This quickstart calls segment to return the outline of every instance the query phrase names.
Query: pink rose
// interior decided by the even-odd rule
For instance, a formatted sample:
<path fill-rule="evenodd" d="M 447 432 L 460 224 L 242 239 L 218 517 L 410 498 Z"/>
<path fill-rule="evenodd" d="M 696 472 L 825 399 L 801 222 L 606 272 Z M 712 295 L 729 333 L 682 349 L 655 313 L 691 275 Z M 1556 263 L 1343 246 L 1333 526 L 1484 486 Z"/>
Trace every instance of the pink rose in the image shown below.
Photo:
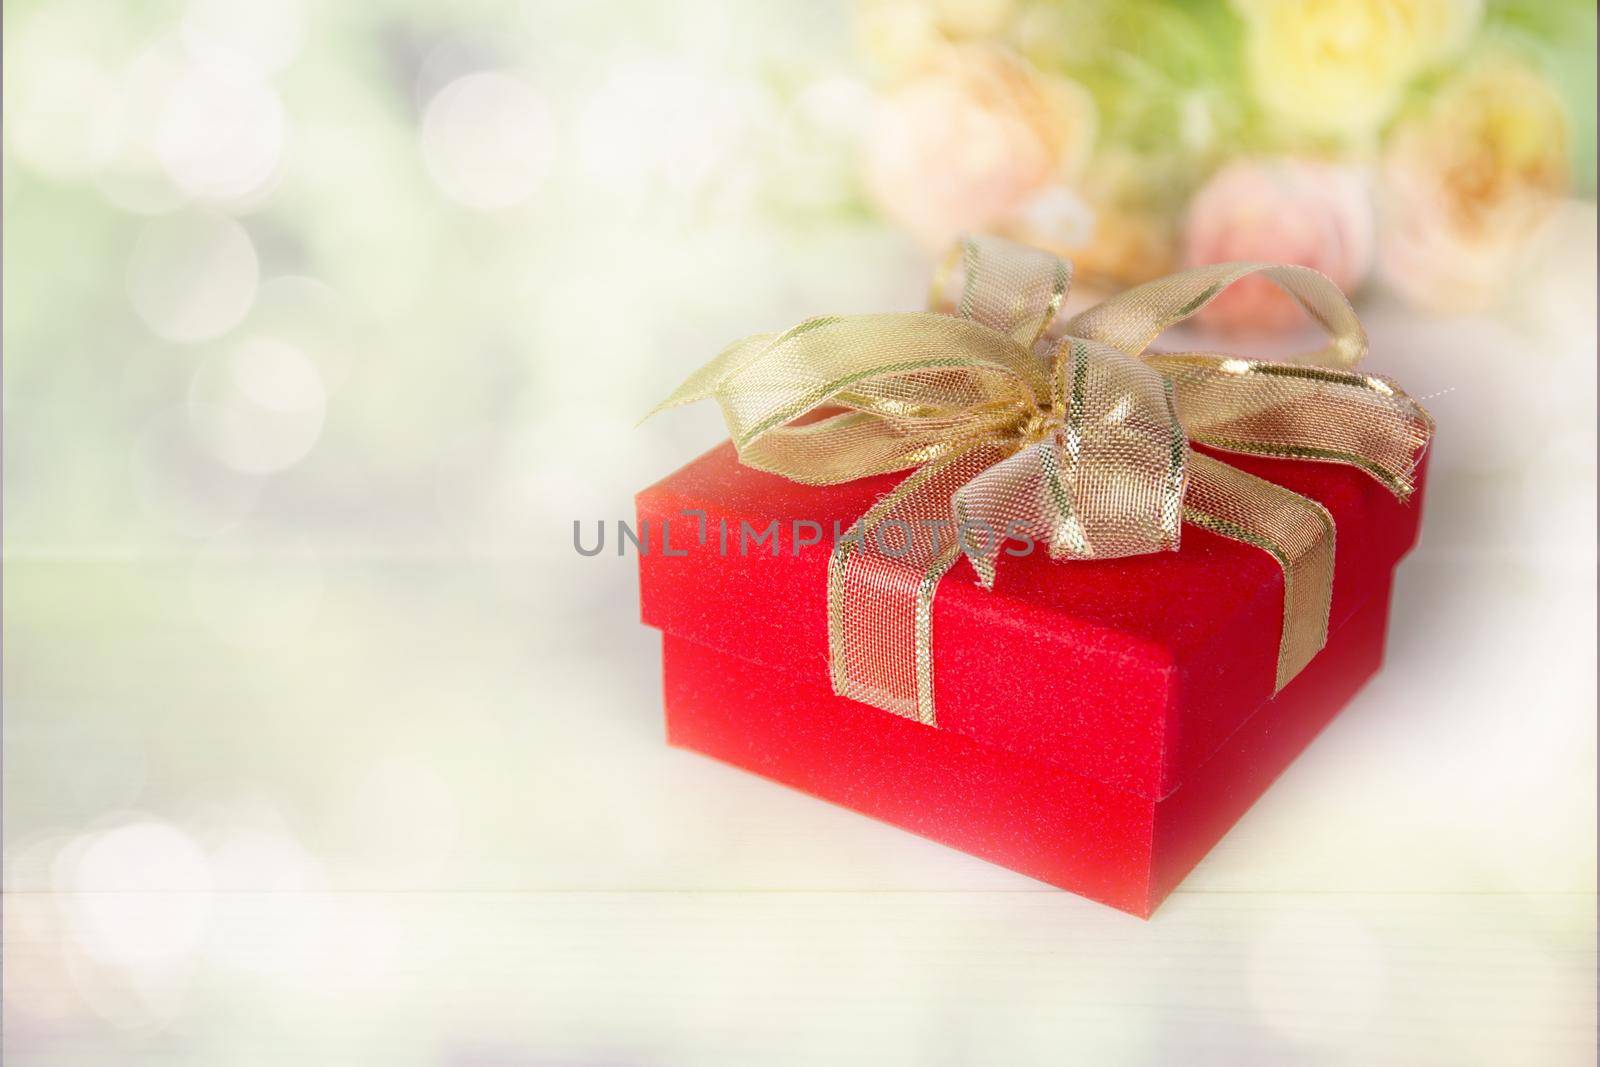
<path fill-rule="evenodd" d="M 1336 165 L 1296 160 L 1268 160 L 1236 163 L 1220 171 L 1192 198 L 1184 234 L 1184 261 L 1189 266 L 1234 260 L 1244 260 L 1299 264 L 1321 271 L 1348 293 L 1360 286 L 1373 266 L 1376 227 L 1367 182 L 1359 171 Z M 1198 316 L 1199 323 L 1220 331 L 1236 333 L 1275 333 L 1296 328 L 1306 320 L 1297 303 L 1265 278 L 1250 277 L 1230 287 Z"/>

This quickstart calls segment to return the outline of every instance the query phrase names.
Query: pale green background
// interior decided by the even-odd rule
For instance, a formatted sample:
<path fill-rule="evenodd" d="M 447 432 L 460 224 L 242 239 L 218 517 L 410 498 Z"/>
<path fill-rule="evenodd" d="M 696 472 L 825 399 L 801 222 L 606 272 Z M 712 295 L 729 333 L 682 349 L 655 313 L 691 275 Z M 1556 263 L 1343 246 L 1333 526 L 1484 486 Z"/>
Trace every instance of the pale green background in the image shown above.
<path fill-rule="evenodd" d="M 929 263 L 860 201 L 851 150 L 869 99 L 843 5 L 768 3 L 72 3 L 5 7 L 5 1031 L 7 1064 L 752 1064 L 756 1063 L 1587 1062 L 1594 1025 L 1594 208 L 1572 202 L 1499 306 L 1473 319 L 1423 319 L 1372 293 L 1374 365 L 1428 398 L 1441 423 L 1426 541 L 1402 574 L 1390 668 L 1147 925 L 662 745 L 656 639 L 636 625 L 633 561 L 574 555 L 570 521 L 628 515 L 631 493 L 718 440 L 714 411 L 683 412 L 636 429 L 638 415 L 729 338 L 820 312 L 914 307 Z M 533 147 L 484 171 L 473 146 L 508 136 Z M 1579 100 L 1593 81 L 1593 49 L 1565 59 Z"/>

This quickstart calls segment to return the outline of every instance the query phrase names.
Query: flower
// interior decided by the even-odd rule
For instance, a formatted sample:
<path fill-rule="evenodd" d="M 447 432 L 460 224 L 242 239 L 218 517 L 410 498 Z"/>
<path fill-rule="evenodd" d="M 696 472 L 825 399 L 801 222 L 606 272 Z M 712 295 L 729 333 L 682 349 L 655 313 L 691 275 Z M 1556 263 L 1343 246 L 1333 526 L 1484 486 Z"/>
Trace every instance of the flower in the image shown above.
<path fill-rule="evenodd" d="M 1108 294 L 1171 272 L 1174 262 L 1173 210 L 1158 207 L 1140 181 L 1139 167 L 1149 171 L 1148 160 L 1125 152 L 1099 150 L 1074 189 L 1062 184 L 1048 186 L 1028 199 L 996 229 L 1019 242 L 1042 247 L 1073 263 L 1076 290 Z"/>
<path fill-rule="evenodd" d="M 1107 294 L 1170 273 L 1174 258 L 1173 224 L 1169 215 L 1147 208 L 1110 201 L 1100 204 L 1095 213 L 1093 233 L 1089 241 L 1070 250 L 1076 276 L 1084 285 Z"/>
<path fill-rule="evenodd" d="M 872 3 L 864 3 L 858 9 L 855 25 L 855 33 L 859 47 L 874 68 L 891 77 L 901 77 L 916 72 L 943 49 L 944 41 L 931 9 L 916 0 L 882 0 Z"/>
<path fill-rule="evenodd" d="M 1092 98 L 1077 82 L 1044 75 L 1010 53 L 986 46 L 951 48 L 921 74 L 881 98 L 863 151 L 867 191 L 885 214 L 930 247 L 941 247 L 963 231 L 991 228 L 1016 213 L 1037 193 L 1079 171 L 1092 143 L 1095 123 Z"/>
<path fill-rule="evenodd" d="M 1236 163 L 1219 172 L 1197 193 L 1190 206 L 1184 234 L 1184 258 L 1188 266 L 1232 260 L 1268 261 L 1305 265 L 1321 271 L 1348 293 L 1365 280 L 1374 258 L 1375 227 L 1367 180 L 1360 171 L 1345 166 L 1301 160 L 1267 160 Z M 1230 287 L 1199 315 L 1199 323 L 1228 332 L 1280 332 L 1305 321 L 1298 304 L 1265 278 L 1252 276 Z"/>
<path fill-rule="evenodd" d="M 1553 87 L 1537 72 L 1507 57 L 1491 57 L 1479 62 L 1442 88 L 1422 112 L 1396 126 L 1380 167 L 1380 207 L 1385 228 L 1381 268 L 1386 281 L 1415 304 L 1436 309 L 1464 310 L 1485 303 L 1504 285 L 1519 253 L 1567 190 L 1570 178 L 1568 130 L 1564 109 Z"/>
<path fill-rule="evenodd" d="M 1012 16 L 1013 0 L 862 0 L 857 9 L 855 29 L 858 44 L 874 67 L 891 77 L 902 77 L 913 73 L 936 58 L 946 43 L 952 41 L 988 39 L 997 36 Z"/>
<path fill-rule="evenodd" d="M 1482 0 L 1235 0 L 1246 29 L 1246 64 L 1254 92 L 1265 111 L 1288 127 L 1312 134 L 1360 139 L 1371 135 L 1393 114 L 1403 89 L 1415 74 L 1460 48 L 1482 15 Z"/>

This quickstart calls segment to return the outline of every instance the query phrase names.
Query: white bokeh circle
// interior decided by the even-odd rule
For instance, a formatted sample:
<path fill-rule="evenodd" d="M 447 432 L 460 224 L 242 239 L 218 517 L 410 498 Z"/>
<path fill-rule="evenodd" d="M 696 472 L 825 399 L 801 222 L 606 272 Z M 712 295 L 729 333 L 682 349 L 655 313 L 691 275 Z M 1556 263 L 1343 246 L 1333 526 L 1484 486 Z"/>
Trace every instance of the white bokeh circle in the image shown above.
<path fill-rule="evenodd" d="M 217 338 L 237 324 L 251 308 L 259 282 L 259 264 L 253 243 L 242 226 L 227 216 L 212 211 L 192 210 L 150 220 L 140 232 L 129 260 L 126 284 L 134 310 L 154 334 L 169 341 L 192 343 Z"/>
<path fill-rule="evenodd" d="M 477 72 L 455 79 L 438 92 L 427 104 L 422 123 L 421 151 L 429 175 L 449 199 L 473 209 L 489 211 L 512 207 L 528 199 L 546 174 L 554 151 L 554 124 L 544 98 L 527 82 L 504 72 Z"/>
<path fill-rule="evenodd" d="M 263 190 L 275 178 L 283 158 L 287 136 L 287 119 L 275 90 L 265 83 L 248 77 L 227 76 L 213 67 L 195 64 L 178 79 L 167 98 L 155 131 L 155 152 L 173 183 L 194 197 L 215 200 L 241 200 Z"/>
<path fill-rule="evenodd" d="M 108 964 L 131 967 L 165 964 L 193 953 L 203 938 L 209 919 L 212 878 L 204 853 L 186 833 L 167 823 L 142 818 L 107 830 L 88 841 L 76 858 L 72 878 L 72 923 L 77 942 L 93 957 Z"/>
<path fill-rule="evenodd" d="M 185 46 L 196 58 L 224 69 L 244 71 L 262 77 L 274 74 L 286 67 L 301 51 L 306 36 L 306 13 L 299 0 L 273 0 L 269 4 L 257 0 L 191 0 L 182 20 L 181 31 Z"/>
<path fill-rule="evenodd" d="M 326 391 L 318 368 L 300 349 L 271 337 L 249 337 L 202 364 L 191 381 L 189 411 L 196 434 L 216 459 L 229 469 L 248 474 L 270 474 L 295 465 L 311 451 L 321 434 L 325 417 Z"/>
<path fill-rule="evenodd" d="M 342 294 L 319 279 L 301 275 L 283 275 L 263 280 L 251 311 L 241 327 L 252 333 L 274 338 L 296 348 L 317 366 L 326 393 L 333 394 L 348 380 L 361 344 L 353 310 Z"/>
<path fill-rule="evenodd" d="M 189 68 L 183 49 L 172 35 L 165 35 L 138 52 L 117 72 L 114 90 L 105 96 L 94 118 L 95 145 L 102 162 L 94 177 L 95 186 L 106 200 L 122 210 L 138 214 L 155 215 L 175 211 L 188 200 L 188 194 L 174 183 L 157 154 L 157 135 L 172 92 Z"/>

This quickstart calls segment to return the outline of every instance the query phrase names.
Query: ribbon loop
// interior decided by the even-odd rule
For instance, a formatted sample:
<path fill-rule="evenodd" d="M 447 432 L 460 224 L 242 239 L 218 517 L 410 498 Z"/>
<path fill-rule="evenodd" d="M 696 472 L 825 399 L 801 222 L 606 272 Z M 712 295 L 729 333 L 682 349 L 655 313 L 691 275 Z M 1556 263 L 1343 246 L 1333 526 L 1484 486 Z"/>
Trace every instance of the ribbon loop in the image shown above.
<path fill-rule="evenodd" d="M 932 288 L 930 309 L 984 324 L 1012 338 L 1015 342 L 1030 350 L 1047 332 L 1064 304 L 1072 276 L 1071 265 L 1048 252 L 985 235 L 966 237 L 951 254 Z M 952 302 L 950 292 L 958 293 Z"/>
<path fill-rule="evenodd" d="M 1162 332 L 1199 312 L 1232 284 L 1259 272 L 1296 300 L 1329 338 L 1327 346 L 1295 358 L 1291 362 L 1333 367 L 1352 367 L 1367 355 L 1367 336 L 1347 299 L 1335 283 L 1319 272 L 1303 266 L 1241 262 L 1231 262 L 1198 267 L 1152 281 L 1123 292 L 1075 316 L 1065 328 L 1072 335 L 1102 341 L 1131 355 L 1143 354 Z"/>
<path fill-rule="evenodd" d="M 1349 370 L 1366 352 L 1366 337 L 1347 300 L 1327 278 L 1305 267 L 1239 263 L 1202 267 L 1139 286 L 1056 325 L 1071 277 L 1069 266 L 1049 254 L 991 238 L 972 238 L 962 245 L 947 278 L 934 286 L 932 305 L 942 312 L 817 318 L 781 334 L 758 334 L 730 346 L 682 385 L 661 407 L 715 397 L 743 463 L 807 484 L 831 484 L 896 470 L 916 469 L 871 508 L 833 550 L 828 577 L 830 672 L 837 693 L 935 725 L 931 620 L 937 583 L 964 552 L 983 586 L 994 586 L 997 559 L 1009 537 L 1045 545 L 1053 558 L 1099 559 L 1177 549 L 1182 521 L 1268 551 L 1284 570 L 1284 612 L 1274 685 L 1285 686 L 1326 642 L 1334 560 L 1334 523 L 1320 504 L 1190 449 L 1191 440 L 1229 451 L 1351 464 L 1406 497 L 1434 426 L 1426 412 L 1389 381 Z M 1201 309 L 1231 283 L 1260 272 L 1295 297 L 1329 337 L 1328 345 L 1289 364 L 1204 353 L 1146 354 L 1157 335 Z"/>
<path fill-rule="evenodd" d="M 1420 405 L 1387 379 L 1351 372 L 1291 364 L 1260 362 L 1207 353 L 1148 356 L 1148 363 L 1172 382 L 1178 414 L 1190 439 L 1228 451 L 1353 465 L 1367 472 L 1402 499 L 1414 490 L 1414 475 L 1433 430 L 1432 419 Z"/>

